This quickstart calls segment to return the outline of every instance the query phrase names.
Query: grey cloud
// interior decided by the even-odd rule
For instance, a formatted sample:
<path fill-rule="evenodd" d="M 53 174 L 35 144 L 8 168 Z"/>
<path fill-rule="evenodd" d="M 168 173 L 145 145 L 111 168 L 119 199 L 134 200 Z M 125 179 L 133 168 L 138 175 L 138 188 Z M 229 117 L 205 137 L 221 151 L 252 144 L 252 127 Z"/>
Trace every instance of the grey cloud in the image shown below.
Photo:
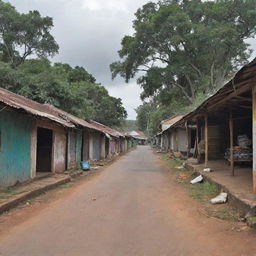
<path fill-rule="evenodd" d="M 111 0 L 107 1 L 101 0 L 15 0 L 9 0 L 19 11 L 24 12 L 31 10 L 39 10 L 42 15 L 53 17 L 54 21 L 54 25 L 53 34 L 60 47 L 59 55 L 55 56 L 53 61 L 59 61 L 71 64 L 73 66 L 78 65 L 83 66 L 96 77 L 97 81 L 103 84 L 109 90 L 110 94 L 116 97 L 122 98 L 124 105 L 128 112 L 128 118 L 133 119 L 137 118 L 134 110 L 141 102 L 139 96 L 141 89 L 132 80 L 129 85 L 125 84 L 123 79 L 118 79 L 112 82 L 109 68 L 109 64 L 118 59 L 117 51 L 120 49 L 120 44 L 122 37 L 126 34 L 132 34 L 132 21 L 136 10 L 148 1 L 144 0 Z"/>

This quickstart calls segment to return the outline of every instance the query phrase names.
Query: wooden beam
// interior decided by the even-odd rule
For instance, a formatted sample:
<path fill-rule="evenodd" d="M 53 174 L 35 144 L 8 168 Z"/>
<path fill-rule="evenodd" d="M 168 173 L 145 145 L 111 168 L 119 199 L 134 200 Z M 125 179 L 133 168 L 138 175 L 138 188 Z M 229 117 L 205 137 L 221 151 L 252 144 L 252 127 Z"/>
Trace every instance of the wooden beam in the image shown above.
<path fill-rule="evenodd" d="M 205 167 L 209 166 L 208 165 L 208 117 L 206 113 L 205 118 Z"/>
<path fill-rule="evenodd" d="M 254 85 L 252 89 L 252 93 L 253 109 L 252 113 L 253 125 L 253 173 L 253 193 L 255 193 L 256 195 L 256 85 Z"/>
<path fill-rule="evenodd" d="M 231 93 L 227 96 L 221 100 L 217 102 L 216 102 L 210 106 L 206 108 L 208 109 L 206 110 L 209 110 L 216 107 L 216 106 L 221 104 L 225 102 L 226 101 L 231 98 L 239 95 L 247 91 L 249 91 L 252 86 L 251 83 L 249 83 L 240 88 L 236 89 Z"/>
<path fill-rule="evenodd" d="M 247 109 L 252 109 L 252 106 L 240 105 L 239 106 L 239 107 Z"/>
<path fill-rule="evenodd" d="M 251 103 L 252 101 L 252 99 L 250 98 L 245 97 L 241 96 L 237 96 L 239 95 L 233 97 L 237 98 L 239 100 L 246 101 Z"/>
<path fill-rule="evenodd" d="M 229 122 L 230 138 L 230 171 L 232 176 L 234 176 L 234 149 L 233 136 L 234 138 L 233 125 L 233 121 L 232 110 L 230 110 Z"/>

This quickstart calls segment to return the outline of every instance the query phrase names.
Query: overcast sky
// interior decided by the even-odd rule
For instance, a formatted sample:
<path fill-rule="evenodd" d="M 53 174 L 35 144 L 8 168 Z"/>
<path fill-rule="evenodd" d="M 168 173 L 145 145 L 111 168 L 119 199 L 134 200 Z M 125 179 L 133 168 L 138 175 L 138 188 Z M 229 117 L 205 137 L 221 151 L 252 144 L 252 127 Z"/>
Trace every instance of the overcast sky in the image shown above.
<path fill-rule="evenodd" d="M 136 115 L 134 108 L 141 104 L 140 97 L 141 90 L 134 80 L 126 85 L 123 79 L 117 79 L 112 82 L 109 66 L 112 62 L 118 60 L 117 52 L 120 48 L 120 42 L 124 35 L 133 33 L 132 24 L 136 10 L 148 1 L 146 0 L 9 0 L 9 2 L 16 7 L 19 12 L 27 12 L 30 10 L 38 10 L 44 16 L 49 16 L 54 18 L 54 28 L 52 32 L 60 47 L 59 54 L 54 57 L 53 61 L 60 61 L 75 66 L 77 65 L 82 66 L 96 77 L 97 81 L 104 85 L 112 96 L 121 98 L 128 113 L 128 119 L 136 119 Z"/>

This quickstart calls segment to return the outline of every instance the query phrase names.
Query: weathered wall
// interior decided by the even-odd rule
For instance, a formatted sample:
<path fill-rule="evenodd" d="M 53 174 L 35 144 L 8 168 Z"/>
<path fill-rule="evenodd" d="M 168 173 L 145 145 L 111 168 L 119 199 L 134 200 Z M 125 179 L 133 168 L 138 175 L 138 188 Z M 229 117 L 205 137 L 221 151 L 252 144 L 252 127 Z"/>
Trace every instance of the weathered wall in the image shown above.
<path fill-rule="evenodd" d="M 105 145 L 106 141 L 106 137 L 102 134 L 101 135 L 101 146 L 100 157 L 101 159 L 105 159 L 106 155 L 106 146 Z"/>
<path fill-rule="evenodd" d="M 93 160 L 99 160 L 101 156 L 101 134 L 99 133 L 94 132 L 93 135 Z"/>
<path fill-rule="evenodd" d="M 76 166 L 76 150 L 77 138 L 77 134 L 75 130 L 73 129 L 69 129 L 68 134 L 68 145 L 67 150 L 68 148 L 67 157 L 67 167 L 68 169 L 75 168 Z"/>
<path fill-rule="evenodd" d="M 53 168 L 53 172 L 59 173 L 65 171 L 66 167 L 66 148 L 67 138 L 66 133 L 64 129 L 60 127 L 59 129 L 54 129 L 54 146 L 53 144 L 54 150 Z"/>
<path fill-rule="evenodd" d="M 83 132 L 83 140 L 82 144 L 83 142 L 82 148 L 83 152 L 83 156 L 82 160 L 89 160 L 89 136 L 90 138 L 89 134 L 89 130 L 88 129 L 84 129 Z"/>
<path fill-rule="evenodd" d="M 33 120 L 29 117 L 18 113 L 6 111 L 1 111 L 0 114 L 0 155 L 0 187 L 14 185 L 18 181 L 23 181 L 29 179 L 31 176 L 31 133 Z"/>
<path fill-rule="evenodd" d="M 83 138 L 82 134 L 82 130 L 77 130 L 76 151 L 76 162 L 77 166 L 75 167 L 78 167 L 79 166 L 82 159 L 82 145 L 83 141 L 82 143 Z"/>
<path fill-rule="evenodd" d="M 116 144 L 114 138 L 112 137 L 110 141 L 110 150 L 111 156 L 114 156 L 115 154 Z"/>
<path fill-rule="evenodd" d="M 182 152 L 186 152 L 187 150 L 187 133 L 185 129 L 177 129 L 177 137 L 178 147 L 178 151 Z"/>
<path fill-rule="evenodd" d="M 81 161 L 82 149 L 82 131 L 80 130 L 74 129 L 70 129 L 68 133 L 68 152 L 67 156 L 68 164 L 68 169 L 75 168 L 77 168 L 79 165 Z"/>
<path fill-rule="evenodd" d="M 125 147 L 125 152 L 129 151 L 128 150 L 128 138 L 126 138 L 124 144 L 125 142 L 124 149 Z"/>
<path fill-rule="evenodd" d="M 172 128 L 170 135 L 169 134 L 170 138 L 170 150 L 172 151 L 176 151 L 177 150 L 175 136 L 175 132 L 177 132 L 173 129 Z"/>
<path fill-rule="evenodd" d="M 94 145 L 94 138 L 93 133 L 94 132 L 90 131 L 89 136 L 89 159 L 92 160 L 94 159 L 94 148 L 93 143 Z"/>

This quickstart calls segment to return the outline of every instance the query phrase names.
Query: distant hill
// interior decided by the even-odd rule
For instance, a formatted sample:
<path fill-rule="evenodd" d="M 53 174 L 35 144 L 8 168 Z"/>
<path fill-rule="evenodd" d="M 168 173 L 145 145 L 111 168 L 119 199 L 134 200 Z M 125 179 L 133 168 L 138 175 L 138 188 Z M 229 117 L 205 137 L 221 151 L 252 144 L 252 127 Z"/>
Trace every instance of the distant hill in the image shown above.
<path fill-rule="evenodd" d="M 138 130 L 137 121 L 135 120 L 124 120 L 122 123 L 122 130 L 126 132 L 128 131 L 137 130 Z"/>

